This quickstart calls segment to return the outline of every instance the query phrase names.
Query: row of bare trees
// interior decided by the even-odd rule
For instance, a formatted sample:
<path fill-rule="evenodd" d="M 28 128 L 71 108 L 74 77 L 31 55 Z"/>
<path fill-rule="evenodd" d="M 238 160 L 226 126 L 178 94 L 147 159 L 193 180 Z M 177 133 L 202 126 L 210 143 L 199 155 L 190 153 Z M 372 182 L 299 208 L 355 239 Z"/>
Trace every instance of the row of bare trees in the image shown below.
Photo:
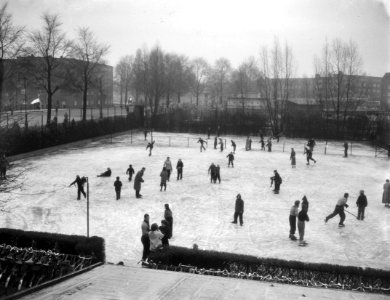
<path fill-rule="evenodd" d="M 5 61 L 15 59 L 20 56 L 25 57 L 35 57 L 39 59 L 29 60 L 27 64 L 23 66 L 22 72 L 26 72 L 34 80 L 33 84 L 43 90 L 47 95 L 47 124 L 50 124 L 51 118 L 51 112 L 54 94 L 66 84 L 68 89 L 70 85 L 82 92 L 83 97 L 83 120 L 86 120 L 86 115 L 88 91 L 92 85 L 98 85 L 97 71 L 95 72 L 99 64 L 104 63 L 104 57 L 108 52 L 110 48 L 106 45 L 98 42 L 93 32 L 87 27 L 77 29 L 77 36 L 73 39 L 69 39 L 61 28 L 62 24 L 58 15 L 46 13 L 42 15 L 42 20 L 43 24 L 41 29 L 29 32 L 25 27 L 18 26 L 13 23 L 12 16 L 7 10 L 7 2 L 0 7 L 0 89 L 2 89 L 4 81 L 11 76 L 15 76 L 14 72 L 16 68 L 5 68 Z M 64 69 L 64 62 L 63 58 L 68 58 L 70 63 Z M 2 106 L 2 90 L 0 90 L 0 111 Z"/>

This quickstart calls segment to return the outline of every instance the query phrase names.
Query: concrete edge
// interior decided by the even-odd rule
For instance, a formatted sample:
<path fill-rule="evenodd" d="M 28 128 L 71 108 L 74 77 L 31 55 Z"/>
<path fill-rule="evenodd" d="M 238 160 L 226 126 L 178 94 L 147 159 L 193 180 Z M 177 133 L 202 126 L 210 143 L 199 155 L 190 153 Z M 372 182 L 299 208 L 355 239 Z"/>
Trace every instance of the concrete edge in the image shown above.
<path fill-rule="evenodd" d="M 23 290 L 14 294 L 5 297 L 4 300 L 11 300 L 18 299 L 22 297 L 32 293 L 51 286 L 76 276 L 89 271 L 104 264 L 103 262 L 99 262 L 95 264 L 88 267 L 75 272 L 73 272 L 64 276 L 48 281 L 36 286 L 29 288 Z"/>

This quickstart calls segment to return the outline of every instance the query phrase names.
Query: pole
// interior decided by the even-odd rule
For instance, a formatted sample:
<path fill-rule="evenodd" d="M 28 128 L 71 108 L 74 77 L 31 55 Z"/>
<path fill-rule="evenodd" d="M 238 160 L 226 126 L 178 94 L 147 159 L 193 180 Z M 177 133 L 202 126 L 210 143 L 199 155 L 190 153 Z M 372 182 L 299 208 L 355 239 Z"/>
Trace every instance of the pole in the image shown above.
<path fill-rule="evenodd" d="M 86 177 L 87 183 L 87 238 L 89 238 L 89 182 L 88 177 Z"/>
<path fill-rule="evenodd" d="M 326 141 L 324 153 L 326 156 L 327 148 L 327 141 Z"/>
<path fill-rule="evenodd" d="M 25 90 L 25 129 L 27 129 L 28 125 L 27 109 L 27 80 L 28 79 L 24 78 Z"/>
<path fill-rule="evenodd" d="M 357 218 L 358 217 L 354 214 L 349 212 L 350 211 L 345 210 L 346 212 Z"/>
<path fill-rule="evenodd" d="M 131 141 L 131 145 L 132 143 L 132 128 L 131 131 L 131 137 L 130 135 Z"/>
<path fill-rule="evenodd" d="M 44 115 L 43 117 L 44 113 L 42 109 L 41 114 L 41 130 L 43 133 L 43 119 Z"/>
<path fill-rule="evenodd" d="M 351 141 L 350 154 L 351 156 L 352 154 L 352 143 Z"/>
<path fill-rule="evenodd" d="M 283 153 L 285 150 L 285 141 L 283 144 Z"/>

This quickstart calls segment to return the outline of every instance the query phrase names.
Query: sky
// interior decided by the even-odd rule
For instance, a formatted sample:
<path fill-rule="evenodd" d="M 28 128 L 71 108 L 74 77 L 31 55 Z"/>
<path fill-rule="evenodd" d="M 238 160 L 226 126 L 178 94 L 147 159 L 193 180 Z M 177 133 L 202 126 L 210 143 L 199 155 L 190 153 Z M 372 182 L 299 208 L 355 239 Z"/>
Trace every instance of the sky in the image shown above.
<path fill-rule="evenodd" d="M 282 45 L 288 43 L 292 48 L 295 66 L 295 76 L 312 76 L 314 72 L 314 56 L 321 56 L 321 50 L 325 42 L 338 38 L 347 42 L 351 40 L 357 43 L 363 61 L 362 72 L 372 76 L 381 76 L 390 71 L 390 0 L 239 0 L 82 0 L 13 0 L 8 3 L 9 12 L 13 15 L 14 24 L 26 26 L 26 30 L 39 30 L 42 26 L 42 14 L 47 12 L 59 15 L 63 24 L 62 28 L 69 38 L 74 38 L 78 27 L 89 27 L 95 34 L 99 42 L 110 45 L 110 53 L 106 56 L 107 64 L 114 66 L 122 56 L 135 54 L 136 50 L 140 48 L 150 49 L 158 44 L 164 51 L 185 55 L 190 58 L 203 57 L 212 65 L 218 58 L 224 57 L 230 60 L 234 68 L 251 57 L 258 58 L 260 50 L 264 46 L 271 48 L 276 37 Z"/>

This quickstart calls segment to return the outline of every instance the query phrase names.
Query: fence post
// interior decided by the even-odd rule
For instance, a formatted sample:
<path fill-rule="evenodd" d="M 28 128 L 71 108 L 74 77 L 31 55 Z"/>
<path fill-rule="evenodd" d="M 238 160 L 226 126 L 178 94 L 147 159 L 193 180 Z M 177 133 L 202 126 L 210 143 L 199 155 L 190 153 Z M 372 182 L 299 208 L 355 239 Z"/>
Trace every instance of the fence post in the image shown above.
<path fill-rule="evenodd" d="M 327 140 L 325 144 L 324 154 L 326 155 L 327 151 Z"/>
<path fill-rule="evenodd" d="M 285 141 L 283 144 L 283 152 L 285 152 Z"/>
<path fill-rule="evenodd" d="M 352 143 L 351 141 L 350 154 L 351 156 L 352 154 Z"/>

